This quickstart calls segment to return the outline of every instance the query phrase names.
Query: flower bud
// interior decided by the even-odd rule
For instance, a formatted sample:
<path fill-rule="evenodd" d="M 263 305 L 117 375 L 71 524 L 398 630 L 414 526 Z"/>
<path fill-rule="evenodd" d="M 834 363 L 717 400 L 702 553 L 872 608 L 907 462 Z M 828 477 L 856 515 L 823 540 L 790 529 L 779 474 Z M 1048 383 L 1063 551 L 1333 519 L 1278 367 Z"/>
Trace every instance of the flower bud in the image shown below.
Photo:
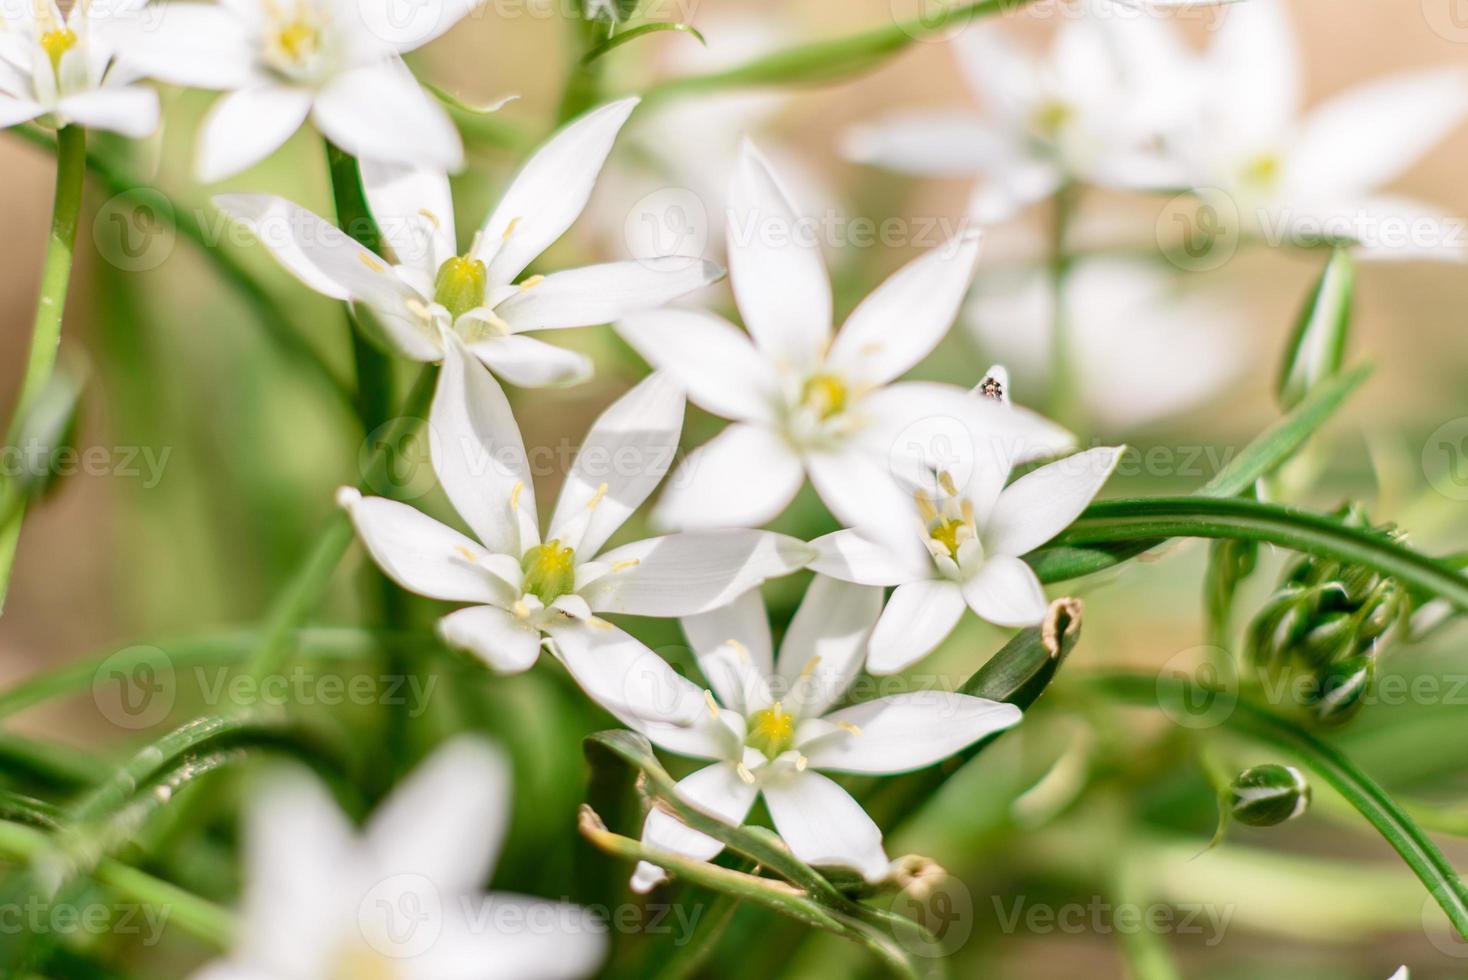
<path fill-rule="evenodd" d="M 1374 679 L 1375 658 L 1369 655 L 1355 655 L 1324 667 L 1315 677 L 1313 685 L 1307 696 L 1307 701 L 1312 714 L 1320 724 L 1341 724 L 1356 714 L 1364 704 L 1363 699 Z"/>
<path fill-rule="evenodd" d="M 1304 813 L 1310 802 L 1310 788 L 1303 775 L 1294 767 L 1271 764 L 1250 767 L 1236 776 L 1228 788 L 1230 812 L 1234 819 L 1249 826 L 1260 827 L 1276 826 Z"/>

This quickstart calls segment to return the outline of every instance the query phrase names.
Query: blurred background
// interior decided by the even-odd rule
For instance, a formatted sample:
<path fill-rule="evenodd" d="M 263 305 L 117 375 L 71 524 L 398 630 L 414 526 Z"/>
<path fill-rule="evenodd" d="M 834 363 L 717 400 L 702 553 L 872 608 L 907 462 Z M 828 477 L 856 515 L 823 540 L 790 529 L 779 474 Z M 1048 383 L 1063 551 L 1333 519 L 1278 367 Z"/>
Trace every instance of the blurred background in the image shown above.
<path fill-rule="evenodd" d="M 270 289 L 287 324 L 340 379 L 352 376 L 345 312 L 283 274 L 260 249 L 233 237 L 207 197 L 226 190 L 274 191 L 329 216 L 329 187 L 320 139 L 307 128 L 264 165 L 208 190 L 190 179 L 191 146 L 209 94 L 164 89 L 166 125 L 152 142 L 92 141 L 129 176 L 157 190 L 113 199 L 98 181 L 89 185 L 61 361 L 87 383 L 77 445 L 99 453 L 29 515 L 0 629 L 0 683 L 140 644 L 162 651 L 165 666 L 207 641 L 221 652 L 170 674 L 167 703 L 135 725 L 97 688 L 3 717 L 5 738 L 57 740 L 91 761 L 119 759 L 149 732 L 211 709 L 209 686 L 299 562 L 331 510 L 333 489 L 357 479 L 363 437 L 348 407 L 296 353 L 273 341 L 252 309 L 193 244 L 148 219 L 154 206 L 190 212 Z M 1113 915 L 1119 902 L 1173 910 L 1172 926 L 1154 930 L 1189 978 L 1385 977 L 1405 961 L 1419 978 L 1468 975 L 1468 947 L 1452 941 L 1422 887 L 1384 843 L 1321 785 L 1309 816 L 1277 830 L 1234 829 L 1225 844 L 1202 855 L 1217 818 L 1190 734 L 1157 715 L 1094 704 L 1061 679 L 1023 727 L 991 748 L 888 842 L 893 856 L 919 850 L 953 872 L 951 951 L 960 977 L 1125 976 L 1130 934 Z M 969 181 L 907 178 L 842 160 L 842 134 L 889 109 L 971 105 L 947 44 L 923 41 L 857 81 L 661 106 L 633 117 L 588 212 L 543 265 L 625 256 L 635 244 L 644 196 L 662 187 L 687 188 L 715 214 L 736 127 L 705 126 L 709 113 L 740 120 L 787 169 L 807 211 L 958 222 L 968 205 Z M 1434 434 L 1468 416 L 1468 270 L 1458 263 L 1361 264 L 1351 359 L 1373 361 L 1377 371 L 1297 471 L 1302 500 L 1323 509 L 1357 499 L 1432 554 L 1468 548 L 1468 495 L 1448 493 L 1428 451 Z M 1161 267 L 1180 345 L 1205 318 L 1226 378 L 1159 378 L 1184 393 L 1157 413 L 1127 410 L 1150 363 L 1087 394 L 1081 437 L 1136 446 L 1108 494 L 1188 492 L 1279 414 L 1271 394 L 1288 328 L 1321 267 L 1321 253 L 1251 248 L 1204 272 Z M 629 901 L 620 888 L 628 870 L 582 847 L 571 828 L 587 785 L 579 739 L 609 724 L 548 671 L 502 680 L 432 647 L 433 604 L 411 600 L 423 678 L 438 679 L 411 717 L 387 723 L 379 705 L 322 708 L 343 733 L 408 728 L 401 759 L 358 759 L 371 791 L 453 727 L 482 727 L 504 740 L 517 761 L 517 822 L 495 886 L 603 903 Z M 549 132 L 573 48 L 564 20 L 541 7 L 500 4 L 414 56 L 414 69 L 470 104 L 519 94 L 490 124 L 460 114 L 472 163 L 455 184 L 460 228 L 478 224 L 524 153 L 504 148 L 500 121 L 526 146 Z M 609 87 L 630 92 L 671 74 L 709 69 L 776 46 L 843 34 L 921 11 L 898 0 L 684 1 L 663 14 L 699 26 L 710 47 L 673 32 L 646 37 L 608 56 Z M 1289 8 L 1302 46 L 1307 105 L 1383 73 L 1436 64 L 1468 65 L 1468 29 L 1449 1 L 1352 6 L 1297 0 Z M 1068 670 L 1120 664 L 1156 670 L 1204 644 L 1201 594 L 1207 548 L 1194 542 L 1074 588 L 1087 601 L 1084 637 Z M 1446 805 L 1468 800 L 1468 687 L 1448 693 L 1425 703 L 1373 704 L 1337 739 L 1365 770 L 1402 795 Z M 7 241 L 0 288 L 0 404 L 12 404 L 32 316 L 49 213 L 53 158 L 11 134 L 0 135 L 0 205 Z M 604 327 L 563 334 L 597 360 L 597 378 L 570 391 L 510 391 L 529 446 L 573 441 L 646 367 Z M 740 910 L 708 974 L 818 976 L 873 968 L 860 949 Z M 1025 317 L 978 301 L 917 375 L 972 386 L 994 360 L 1010 360 L 1017 401 L 1043 408 L 1044 366 L 1023 360 Z M 238 886 L 228 845 L 235 802 L 224 792 L 191 810 L 191 824 L 149 858 L 159 873 L 226 901 Z M 1082 201 L 1081 239 L 1155 249 L 1166 198 L 1089 191 Z M 1391 188 L 1468 216 L 1468 128 L 1461 128 Z M 330 627 L 378 618 L 376 572 L 355 547 L 314 622 L 330 648 Z M 921 249 L 877 246 L 828 250 L 841 318 L 871 287 Z M 1460 627 L 1395 651 L 1382 671 L 1407 677 L 1468 678 Z M 1044 258 L 1043 207 L 990 232 L 983 265 L 989 278 Z M 1003 643 L 1004 634 L 969 617 L 923 670 L 961 680 Z M 100 958 L 133 976 L 178 976 L 203 953 L 181 938 L 148 950 L 120 941 Z M 397 477 L 413 501 L 445 515 L 424 451 L 407 450 Z M 808 538 L 835 528 L 809 490 L 775 527 Z M 1043 44 L 1055 18 L 1019 10 L 1006 16 L 1019 42 Z M 1270 591 L 1283 557 L 1268 555 L 1239 603 L 1246 617 Z M 659 935 L 620 936 L 614 969 L 632 975 Z M 1203 45 L 1226 7 L 1177 14 L 1190 43 Z M 637 634 L 679 659 L 677 627 L 649 621 Z M 1075 929 L 1024 917 L 1032 907 L 1085 909 Z M 685 446 L 704 443 L 722 423 L 690 408 Z M 1274 759 L 1254 746 L 1224 742 L 1217 750 L 1231 766 Z M 769 589 L 787 615 L 804 584 L 799 576 Z M 1468 866 L 1468 846 L 1439 838 L 1458 867 Z M 700 299 L 728 308 L 724 285 Z"/>

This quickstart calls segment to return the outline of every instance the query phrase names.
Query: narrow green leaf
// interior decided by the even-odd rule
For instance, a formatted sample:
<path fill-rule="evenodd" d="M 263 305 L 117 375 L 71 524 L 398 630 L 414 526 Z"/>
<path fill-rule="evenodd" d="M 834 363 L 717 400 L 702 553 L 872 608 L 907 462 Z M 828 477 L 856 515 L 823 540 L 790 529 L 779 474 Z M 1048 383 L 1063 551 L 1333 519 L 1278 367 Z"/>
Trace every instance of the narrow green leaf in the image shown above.
<path fill-rule="evenodd" d="M 639 37 L 661 32 L 672 31 L 688 34 L 698 40 L 700 44 L 707 47 L 707 42 L 703 34 L 691 25 L 679 22 L 658 22 L 641 25 L 614 35 L 586 53 L 580 61 L 583 67 L 591 64 L 613 50 Z"/>
<path fill-rule="evenodd" d="M 1354 264 L 1347 249 L 1334 249 L 1297 319 L 1290 341 L 1286 348 L 1277 386 L 1277 398 L 1284 409 L 1292 409 L 1316 386 L 1339 373 L 1344 362 L 1352 316 L 1355 280 Z"/>

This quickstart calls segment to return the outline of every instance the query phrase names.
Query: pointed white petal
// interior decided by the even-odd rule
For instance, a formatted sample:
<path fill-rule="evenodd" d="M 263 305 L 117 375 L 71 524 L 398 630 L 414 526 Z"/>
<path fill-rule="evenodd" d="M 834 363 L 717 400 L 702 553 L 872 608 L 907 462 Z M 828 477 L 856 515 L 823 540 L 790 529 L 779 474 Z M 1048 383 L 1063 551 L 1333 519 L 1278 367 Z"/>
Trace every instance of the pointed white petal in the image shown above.
<path fill-rule="evenodd" d="M 444 897 L 442 925 L 432 945 L 416 957 L 396 959 L 394 976 L 409 980 L 525 980 L 528 976 L 543 980 L 578 980 L 595 974 L 606 953 L 606 922 L 590 910 L 573 904 L 498 892 L 481 895 Z"/>
<path fill-rule="evenodd" d="M 781 643 L 777 664 L 783 689 L 774 692 L 798 718 L 816 718 L 844 693 L 865 660 L 868 638 L 882 610 L 882 588 L 857 585 L 818 575 L 811 583 Z"/>
<path fill-rule="evenodd" d="M 286 141 L 301 125 L 311 108 L 312 94 L 305 90 L 271 84 L 229 92 L 217 100 L 206 115 L 201 126 L 195 172 L 201 182 L 210 183 L 238 173 L 266 158 Z"/>
<path fill-rule="evenodd" d="M 690 616 L 723 606 L 770 578 L 787 575 L 805 566 L 814 554 L 810 546 L 794 538 L 763 531 L 729 530 L 671 534 L 618 547 L 602 556 L 600 560 L 620 568 L 588 586 L 583 594 L 594 611 L 660 617 Z"/>
<path fill-rule="evenodd" d="M 685 404 L 683 392 L 666 376 L 655 372 L 608 407 L 593 424 L 581 446 L 560 493 L 550 524 L 549 536 L 565 538 L 566 528 L 585 525 L 580 537 L 562 542 L 587 558 L 596 555 L 608 539 L 648 497 L 672 466 L 682 427 Z M 589 520 L 583 520 L 582 512 L 591 509 Z"/>
<path fill-rule="evenodd" d="M 894 591 L 872 635 L 866 668 L 874 675 L 890 675 L 905 669 L 929 654 L 949 635 L 961 617 L 966 605 L 959 584 L 943 578 L 900 585 Z"/>
<path fill-rule="evenodd" d="M 486 550 L 476 542 L 403 503 L 379 497 L 362 497 L 356 490 L 342 489 L 338 499 L 347 510 L 368 552 L 386 575 L 409 591 L 444 601 L 489 602 L 497 598 L 497 590 L 490 576 L 474 564 Z"/>
<path fill-rule="evenodd" d="M 795 452 L 771 429 L 736 421 L 708 443 L 690 453 L 669 479 L 653 515 L 653 522 L 660 527 L 700 530 L 763 525 L 784 510 L 795 496 L 804 478 L 804 467 Z"/>
<path fill-rule="evenodd" d="M 1262 146 L 1275 142 L 1287 132 L 1300 108 L 1300 53 L 1282 0 L 1230 4 L 1207 57 L 1213 73 L 1211 84 L 1219 108 L 1224 113 L 1231 137 L 1246 146 Z"/>
<path fill-rule="evenodd" d="M 311 116 L 322 133 L 335 144 L 355 156 L 455 172 L 463 166 L 463 151 L 459 135 L 444 109 L 424 92 L 400 58 L 393 58 L 337 74 L 315 98 Z"/>
<path fill-rule="evenodd" d="M 424 876 L 447 896 L 475 892 L 483 885 L 497 857 L 508 822 L 512 784 L 507 760 L 495 746 L 480 737 L 465 735 L 446 742 L 416 768 L 373 813 L 365 828 L 365 841 L 376 869 L 383 877 L 412 874 Z"/>
<path fill-rule="evenodd" d="M 1016 725 L 1023 715 L 1017 706 L 947 691 L 925 690 L 876 699 L 842 709 L 825 717 L 827 721 L 854 728 L 828 736 L 805 752 L 812 767 L 843 772 L 888 774 L 906 772 L 932 765 L 992 734 Z"/>
<path fill-rule="evenodd" d="M 721 762 L 699 770 L 679 781 L 676 787 L 679 797 L 699 810 L 737 827 L 742 825 L 757 795 L 757 786 L 740 778 L 733 763 Z M 648 814 L 641 837 L 644 845 L 702 861 L 712 860 L 724 847 L 720 842 L 688 827 L 676 818 L 655 807 Z M 632 879 L 632 889 L 638 893 L 645 893 L 668 878 L 662 869 L 647 862 L 639 862 Z"/>
<path fill-rule="evenodd" d="M 1040 67 L 1032 54 L 1028 52 L 1003 28 L 993 23 L 976 23 L 955 34 L 951 43 L 954 58 L 975 97 L 991 111 L 1012 121 L 1034 98 L 1039 86 Z"/>
<path fill-rule="evenodd" d="M 598 107 L 568 124 L 543 145 L 523 167 L 485 224 L 477 256 L 490 263 L 490 285 L 502 285 L 512 282 L 528 264 L 562 235 L 582 212 L 617 135 L 639 100 L 632 97 Z"/>
<path fill-rule="evenodd" d="M 469 345 L 469 350 L 496 374 L 518 387 L 532 388 L 569 386 L 581 383 L 593 376 L 594 364 L 586 355 L 525 336 L 513 335 L 479 340 Z"/>
<path fill-rule="evenodd" d="M 389 0 L 350 0 L 350 8 L 360 20 L 366 38 L 382 45 L 385 50 L 401 54 L 414 50 L 438 38 L 458 23 L 485 0 L 439 0 L 433 3 L 414 4 L 406 7 Z"/>
<path fill-rule="evenodd" d="M 29 99 L 17 99 L 0 92 L 0 128 L 8 128 L 17 124 L 30 121 L 41 115 L 47 111 L 45 107 L 38 103 Z"/>
<path fill-rule="evenodd" d="M 615 326 L 618 333 L 655 368 L 666 371 L 687 390 L 689 400 L 707 411 L 729 419 L 772 422 L 778 395 L 775 373 L 742 331 L 715 314 L 694 309 L 666 309 L 649 311 L 622 318 Z"/>
<path fill-rule="evenodd" d="M 812 484 L 829 511 L 844 525 L 866 531 L 870 536 L 883 538 L 910 537 L 909 529 L 914 506 L 912 496 L 898 480 L 890 461 L 890 454 L 878 454 L 858 444 L 831 451 L 807 453 L 805 460 Z M 894 539 L 890 544 L 894 549 L 900 546 Z"/>
<path fill-rule="evenodd" d="M 115 43 L 118 60 L 139 75 L 182 86 L 223 90 L 243 88 L 252 78 L 253 53 L 236 17 L 221 6 L 187 3 L 167 3 L 150 6 L 147 18 L 129 18 L 113 24 L 108 36 Z"/>
<path fill-rule="evenodd" d="M 819 554 L 809 567 L 820 574 L 847 581 L 866 585 L 898 586 L 931 578 L 934 573 L 929 555 L 919 539 L 915 517 L 910 532 L 905 535 L 907 544 L 896 546 L 898 535 L 880 538 L 852 529 L 841 530 L 818 538 L 810 542 Z"/>
<path fill-rule="evenodd" d="M 549 274 L 530 288 L 525 288 L 497 306 L 495 311 L 516 331 L 589 326 L 607 323 L 632 313 L 653 309 L 717 280 L 723 271 L 716 263 L 676 256 L 629 261 L 615 262 Z"/>
<path fill-rule="evenodd" d="M 506 674 L 520 673 L 535 665 L 541 647 L 541 635 L 538 629 L 501 608 L 486 605 L 466 608 L 450 614 L 439 621 L 437 631 L 447 646 L 469 652 L 483 661 L 494 671 Z"/>
<path fill-rule="evenodd" d="M 1018 558 L 1000 555 L 988 558 L 977 571 L 963 586 L 963 595 L 970 608 L 983 619 L 998 626 L 1017 627 L 1038 625 L 1044 618 L 1047 606 L 1042 587 L 1033 570 Z"/>
<path fill-rule="evenodd" d="M 862 386 L 883 384 L 902 374 L 926 357 L 949 331 L 975 273 L 982 236 L 971 231 L 919 257 L 891 276 L 858 305 L 836 336 L 826 362 L 831 370 Z"/>
<path fill-rule="evenodd" d="M 881 831 L 856 801 L 834 781 L 808 770 L 792 774 L 784 780 L 773 780 L 763 787 L 764 797 L 777 831 L 796 856 L 811 865 L 855 868 L 867 881 L 876 882 L 886 877 L 890 863 L 883 847 Z"/>
<path fill-rule="evenodd" d="M 1116 467 L 1122 452 L 1120 448 L 1098 447 L 1049 464 L 1026 474 L 1003 491 L 989 516 L 982 534 L 986 555 L 1021 556 L 1050 540 L 1071 524 L 1092 501 Z"/>
<path fill-rule="evenodd" d="M 430 415 L 430 453 L 436 474 L 455 509 L 490 551 L 517 557 L 529 544 L 520 540 L 522 520 L 534 527 L 537 520 L 530 467 L 520 433 L 503 391 L 484 367 L 464 350 L 456 337 L 450 335 Z"/>
<path fill-rule="evenodd" d="M 920 176 L 949 177 L 969 176 L 1007 162 L 1015 155 L 1015 148 L 1007 134 L 982 120 L 974 112 L 952 111 L 923 111 L 896 114 L 852 129 L 844 138 L 842 145 L 844 156 L 853 161 Z"/>
<path fill-rule="evenodd" d="M 157 130 L 161 112 L 157 92 L 142 86 L 102 87 L 62 98 L 58 105 L 59 113 L 76 124 L 96 129 L 113 131 L 138 140 Z"/>
<path fill-rule="evenodd" d="M 1370 191 L 1397 178 L 1468 117 L 1468 72 L 1452 67 L 1402 73 L 1354 87 L 1309 112 L 1287 162 L 1288 180 L 1304 193 L 1345 193 Z"/>
<path fill-rule="evenodd" d="M 761 154 L 747 141 L 742 145 L 730 194 L 727 252 L 732 285 L 739 311 L 756 344 L 767 358 L 796 372 L 808 372 L 817 366 L 831 339 L 832 315 L 831 289 L 815 229 L 799 220 L 795 209 Z"/>
<path fill-rule="evenodd" d="M 684 633 L 696 655 L 702 660 L 732 640 L 742 647 L 757 671 L 767 677 L 773 673 L 773 651 L 770 627 L 763 600 L 758 589 L 752 589 L 728 604 L 705 613 L 683 618 L 681 622 Z M 733 704 L 716 688 L 724 704 Z"/>
<path fill-rule="evenodd" d="M 433 279 L 442 263 L 457 254 L 454 211 L 448 176 L 441 170 L 403 165 L 367 158 L 359 161 L 362 183 L 370 208 L 383 237 L 398 264 L 411 266 Z"/>

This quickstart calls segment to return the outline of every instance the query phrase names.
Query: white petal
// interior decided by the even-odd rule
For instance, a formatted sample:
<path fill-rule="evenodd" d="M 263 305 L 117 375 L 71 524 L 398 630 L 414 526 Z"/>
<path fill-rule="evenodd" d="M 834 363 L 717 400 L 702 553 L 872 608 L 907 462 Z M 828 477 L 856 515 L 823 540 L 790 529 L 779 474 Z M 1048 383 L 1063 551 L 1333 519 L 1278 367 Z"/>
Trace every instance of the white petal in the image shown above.
<path fill-rule="evenodd" d="M 811 583 L 782 640 L 777 665 L 784 690 L 775 692 L 777 698 L 784 698 L 791 712 L 801 718 L 817 717 L 843 694 L 859 670 L 866 656 L 868 639 L 882 609 L 882 588 L 857 585 L 818 575 Z"/>
<path fill-rule="evenodd" d="M 684 633 L 695 653 L 701 660 L 732 640 L 742 647 L 757 670 L 767 677 L 773 673 L 773 651 L 770 627 L 764 604 L 758 589 L 752 589 L 728 604 L 701 614 L 682 618 L 681 623 Z M 723 697 L 723 692 L 716 689 L 723 703 L 732 705 L 734 701 Z"/>
<path fill-rule="evenodd" d="M 922 581 L 932 577 L 933 569 L 928 553 L 920 541 L 915 520 L 911 531 L 904 536 L 909 544 L 896 548 L 897 535 L 879 538 L 854 529 L 846 529 L 822 536 L 811 542 L 819 556 L 809 565 L 814 572 L 842 580 L 866 585 L 893 586 Z"/>
<path fill-rule="evenodd" d="M 512 783 L 507 760 L 497 748 L 478 736 L 460 736 L 439 747 L 406 778 L 373 813 L 365 828 L 365 839 L 377 871 L 384 877 L 413 874 L 425 877 L 448 896 L 476 891 L 483 885 L 500 850 L 509 817 Z"/>
<path fill-rule="evenodd" d="M 430 415 L 430 448 L 433 465 L 443 489 L 459 514 L 481 540 L 492 552 L 517 556 L 534 542 L 521 542 L 520 527 L 527 522 L 533 528 L 537 521 L 531 473 L 521 435 L 502 389 L 483 366 L 463 350 L 456 337 L 450 335 Z"/>
<path fill-rule="evenodd" d="M 1021 556 L 1050 540 L 1071 524 L 1092 501 L 1116 467 L 1122 452 L 1121 448 L 1098 447 L 1041 467 L 1020 478 L 1002 492 L 989 517 L 981 535 L 987 555 Z"/>
<path fill-rule="evenodd" d="M 565 537 L 564 544 L 587 558 L 596 555 L 608 539 L 648 497 L 672 466 L 682 427 L 685 404 L 683 392 L 667 376 L 655 372 L 608 407 L 592 425 L 564 482 L 550 525 L 550 537 Z M 573 524 L 585 527 L 579 536 L 565 534 Z"/>
<path fill-rule="evenodd" d="M 598 107 L 568 124 L 543 145 L 524 165 L 485 224 L 477 256 L 490 263 L 490 285 L 510 284 L 526 266 L 562 235 L 582 212 L 616 137 L 639 100 L 632 97 Z"/>
<path fill-rule="evenodd" d="M 672 375 L 687 391 L 689 400 L 707 411 L 726 418 L 748 421 L 772 421 L 778 396 L 776 377 L 768 364 L 743 332 L 714 313 L 691 309 L 667 309 L 643 312 L 620 320 L 615 329 L 651 365 Z"/>
<path fill-rule="evenodd" d="M 629 314 L 656 308 L 718 279 L 723 273 L 717 264 L 701 260 L 674 256 L 603 264 L 549 274 L 530 288 L 524 288 L 494 309 L 516 331 L 589 326 L 607 323 Z"/>
<path fill-rule="evenodd" d="M 832 293 L 815 228 L 799 221 L 796 211 L 763 157 L 747 140 L 742 146 L 730 194 L 727 252 L 732 285 L 739 311 L 754 341 L 767 358 L 796 372 L 807 372 L 817 366 L 831 338 Z"/>
<path fill-rule="evenodd" d="M 1215 74 L 1211 82 L 1235 139 L 1257 146 L 1275 141 L 1290 127 L 1299 108 L 1300 92 L 1299 70 L 1300 55 L 1282 0 L 1229 5 L 1208 56 Z"/>
<path fill-rule="evenodd" d="M 955 33 L 952 42 L 952 53 L 972 92 L 991 111 L 1011 120 L 1032 101 L 1038 88 L 1040 68 L 1035 58 L 1004 29 L 993 23 L 977 23 Z"/>
<path fill-rule="evenodd" d="M 607 950 L 605 918 L 574 904 L 498 892 L 481 895 L 444 897 L 442 925 L 432 945 L 418 956 L 394 958 L 394 976 L 407 980 L 545 980 L 575 980 L 595 974 Z"/>
<path fill-rule="evenodd" d="M 0 93 L 0 128 L 7 128 L 23 122 L 27 122 L 46 112 L 46 108 L 40 104 L 28 99 L 16 99 Z"/>
<path fill-rule="evenodd" d="M 949 331 L 975 273 L 982 236 L 973 231 L 928 252 L 893 274 L 858 305 L 836 336 L 827 359 L 828 368 L 862 386 L 882 384 L 904 373 L 928 355 Z"/>
<path fill-rule="evenodd" d="M 386 49 L 400 54 L 409 52 L 438 38 L 475 9 L 484 0 L 437 0 L 433 3 L 423 3 L 404 6 L 391 0 L 351 0 L 349 7 L 360 20 L 366 36 Z"/>
<path fill-rule="evenodd" d="M 525 336 L 513 335 L 480 340 L 468 345 L 471 352 L 496 374 L 518 387 L 531 388 L 576 385 L 592 377 L 594 365 L 586 355 Z"/>
<path fill-rule="evenodd" d="M 909 537 L 910 522 L 914 507 L 913 498 L 906 488 L 898 482 L 890 462 L 890 455 L 879 455 L 857 444 L 832 451 L 807 453 L 805 460 L 812 484 L 829 511 L 844 525 L 864 530 L 870 535 L 884 538 Z"/>
<path fill-rule="evenodd" d="M 905 669 L 925 657 L 949 635 L 961 617 L 966 605 L 962 592 L 956 582 L 935 579 L 904 584 L 895 589 L 872 634 L 867 669 L 874 675 L 889 675 Z"/>
<path fill-rule="evenodd" d="M 1468 74 L 1457 68 L 1439 68 L 1394 75 L 1349 89 L 1308 113 L 1287 164 L 1293 179 L 1304 193 L 1364 192 L 1390 182 L 1407 170 L 1468 116 Z"/>
<path fill-rule="evenodd" d="M 496 590 L 488 573 L 476 567 L 475 560 L 484 553 L 484 547 L 404 503 L 380 497 L 363 497 L 354 490 L 344 489 L 339 495 L 369 553 L 384 573 L 405 589 L 434 599 L 465 602 L 490 602 L 496 598 Z"/>
<path fill-rule="evenodd" d="M 676 533 L 625 545 L 604 554 L 600 560 L 623 569 L 611 573 L 588 586 L 583 595 L 595 611 L 659 617 L 690 616 L 723 606 L 770 578 L 787 575 L 801 568 L 814 556 L 811 547 L 796 539 L 768 532 L 745 530 Z"/>
<path fill-rule="evenodd" d="M 146 137 L 157 129 L 160 116 L 160 104 L 155 90 L 141 86 L 123 86 L 102 88 L 62 98 L 57 106 L 60 114 L 77 124 L 91 128 L 113 131 L 135 139 Z"/>
<path fill-rule="evenodd" d="M 964 597 L 970 608 L 983 619 L 998 626 L 1017 627 L 1038 625 L 1044 618 L 1048 606 L 1041 585 L 1032 569 L 1018 558 L 1000 555 L 989 558 L 963 586 Z"/>
<path fill-rule="evenodd" d="M 199 970 L 190 975 L 190 980 L 279 980 L 279 977 L 263 967 L 233 963 L 223 960 L 217 960 L 204 966 Z"/>
<path fill-rule="evenodd" d="M 947 691 L 925 690 L 881 698 L 848 707 L 826 716 L 826 721 L 855 728 L 829 736 L 805 752 L 812 767 L 845 772 L 890 774 L 910 771 L 934 764 L 992 734 L 1009 728 L 1021 721 L 1022 711 L 1016 706 Z"/>
<path fill-rule="evenodd" d="M 201 126 L 195 172 L 200 182 L 214 182 L 240 172 L 264 159 L 282 145 L 301 125 L 311 108 L 312 96 L 309 91 L 273 85 L 231 91 L 217 100 L 206 115 Z"/>
<path fill-rule="evenodd" d="M 463 166 L 463 151 L 459 135 L 444 109 L 424 92 L 400 60 L 396 58 L 344 72 L 334 78 L 316 97 L 311 114 L 322 134 L 344 150 L 358 157 L 456 171 Z"/>
<path fill-rule="evenodd" d="M 680 798 L 706 814 L 717 817 L 735 827 L 742 825 L 757 795 L 757 786 L 740 778 L 733 763 L 721 762 L 697 771 L 677 783 L 677 791 Z M 641 840 L 648 847 L 669 851 L 700 861 L 712 860 L 724 847 L 720 842 L 688 827 L 676 818 L 655 807 L 648 812 Z M 668 877 L 661 869 L 647 862 L 639 862 L 632 879 L 632 889 L 643 894 Z"/>
<path fill-rule="evenodd" d="M 803 481 L 804 467 L 792 449 L 771 429 L 736 421 L 712 440 L 691 453 L 670 477 L 652 517 L 657 526 L 694 530 L 762 526 L 790 505 Z"/>
<path fill-rule="evenodd" d="M 146 18 L 129 18 L 114 25 L 108 37 L 115 41 L 118 60 L 141 75 L 178 85 L 210 89 L 235 89 L 244 87 L 250 81 L 253 56 L 238 19 L 223 7 L 201 4 L 170 2 L 151 5 Z"/>
<path fill-rule="evenodd" d="M 901 113 L 854 128 L 843 139 L 843 154 L 853 161 L 922 176 L 945 177 L 969 176 L 1008 161 L 1015 155 L 1015 147 L 1006 134 L 969 112 L 922 111 Z"/>
<path fill-rule="evenodd" d="M 538 629 L 501 608 L 486 605 L 466 608 L 450 614 L 439 621 L 437 631 L 449 647 L 468 651 L 483 661 L 494 671 L 506 674 L 519 673 L 529 669 L 537 660 L 541 644 L 541 635 Z"/>
<path fill-rule="evenodd" d="M 431 277 L 436 277 L 439 267 L 457 253 L 453 204 L 448 176 L 441 170 L 388 163 L 368 158 L 359 161 L 362 184 L 374 218 L 397 262 L 417 269 Z"/>
<path fill-rule="evenodd" d="M 763 787 L 764 797 L 777 831 L 796 856 L 807 863 L 820 866 L 852 867 L 871 883 L 885 878 L 891 864 L 883 848 L 881 831 L 861 807 L 844 789 L 828 778 L 812 771 L 792 773 L 787 780 L 772 781 Z"/>
<path fill-rule="evenodd" d="M 1053 195 L 1065 180 L 1065 173 L 1050 161 L 1034 157 L 1021 157 L 992 174 L 976 189 L 969 202 L 969 213 L 974 220 L 985 225 L 996 224 L 1010 220 L 1026 208 Z"/>

